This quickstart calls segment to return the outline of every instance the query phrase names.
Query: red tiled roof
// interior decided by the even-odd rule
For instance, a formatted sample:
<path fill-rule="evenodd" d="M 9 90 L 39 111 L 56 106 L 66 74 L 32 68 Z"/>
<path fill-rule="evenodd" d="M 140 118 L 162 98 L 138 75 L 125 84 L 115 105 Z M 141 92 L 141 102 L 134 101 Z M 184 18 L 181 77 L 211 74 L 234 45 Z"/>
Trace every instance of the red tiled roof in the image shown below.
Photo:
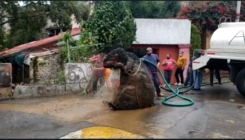
<path fill-rule="evenodd" d="M 57 41 L 60 39 L 61 35 L 60 34 L 55 36 L 54 36 L 43 39 L 36 41 L 35 41 L 28 43 L 20 45 L 4 51 L 0 52 L 0 56 L 4 56 L 16 53 L 17 52 L 19 52 L 30 48 L 34 48 L 40 46 L 50 43 Z M 73 36 L 79 34 L 80 32 L 79 28 L 73 28 L 71 32 L 71 36 Z"/>

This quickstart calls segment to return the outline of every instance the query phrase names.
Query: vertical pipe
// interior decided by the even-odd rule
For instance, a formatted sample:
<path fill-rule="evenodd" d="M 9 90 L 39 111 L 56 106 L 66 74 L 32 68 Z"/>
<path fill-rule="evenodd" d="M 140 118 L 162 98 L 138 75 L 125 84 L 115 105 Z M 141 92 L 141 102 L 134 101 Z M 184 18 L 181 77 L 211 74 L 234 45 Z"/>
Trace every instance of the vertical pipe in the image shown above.
<path fill-rule="evenodd" d="M 68 53 L 68 63 L 70 63 L 70 53 L 69 40 L 66 41 Z"/>
<path fill-rule="evenodd" d="M 237 15 L 236 14 L 236 18 L 235 22 L 239 22 L 240 16 L 241 2 L 242 1 L 237 1 L 236 13 Z"/>
<path fill-rule="evenodd" d="M 24 68 L 25 70 L 24 66 L 25 67 L 23 63 L 22 65 L 22 82 L 24 83 L 25 78 L 24 77 Z"/>

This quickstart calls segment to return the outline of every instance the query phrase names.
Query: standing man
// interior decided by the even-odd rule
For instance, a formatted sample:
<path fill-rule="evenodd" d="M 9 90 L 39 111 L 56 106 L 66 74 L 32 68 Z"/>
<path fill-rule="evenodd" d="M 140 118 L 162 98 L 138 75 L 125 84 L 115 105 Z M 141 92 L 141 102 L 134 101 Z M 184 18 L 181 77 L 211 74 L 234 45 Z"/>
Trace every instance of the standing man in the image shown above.
<path fill-rule="evenodd" d="M 213 81 L 214 73 L 217 80 L 218 80 L 218 84 L 221 85 L 221 79 L 220 74 L 220 70 L 216 68 L 213 67 L 215 66 L 211 66 L 210 71 L 210 85 L 213 86 Z"/>
<path fill-rule="evenodd" d="M 184 52 L 181 52 L 179 55 L 179 57 L 176 64 L 177 69 L 176 70 L 175 75 L 176 81 L 175 85 L 183 85 L 184 81 L 183 72 L 185 68 L 187 61 L 187 59 L 185 55 L 184 57 Z M 179 77 L 180 75 L 180 79 L 179 81 Z"/>
<path fill-rule="evenodd" d="M 190 62 L 189 61 L 187 76 L 185 81 L 184 86 L 188 86 L 189 81 L 190 82 L 190 86 L 192 86 L 194 82 L 193 77 L 192 63 L 192 61 L 196 58 L 193 56 Z"/>
<path fill-rule="evenodd" d="M 202 81 L 203 77 L 203 69 L 199 69 L 201 70 L 197 70 L 193 71 L 193 76 L 194 82 L 195 80 L 194 86 L 192 90 L 201 90 Z"/>
<path fill-rule="evenodd" d="M 105 81 L 105 70 L 103 66 L 103 60 L 104 54 L 100 54 L 95 56 L 91 58 L 90 58 L 89 62 L 93 64 L 94 66 L 92 70 L 92 74 L 90 79 L 87 85 L 86 90 L 87 93 L 91 92 L 91 93 L 95 94 L 97 92 L 98 88 L 98 83 L 99 81 L 100 85 L 104 85 Z"/>
<path fill-rule="evenodd" d="M 152 54 L 152 48 L 148 47 L 146 50 L 147 53 L 143 58 L 149 61 L 150 61 L 156 65 L 157 66 L 154 66 L 148 63 L 145 63 L 145 64 L 147 67 L 149 71 L 152 76 L 153 79 L 151 80 L 153 80 L 156 91 L 158 97 L 162 97 L 165 95 L 161 94 L 161 90 L 159 86 L 160 86 L 160 82 L 159 80 L 157 68 L 159 68 L 160 62 L 159 58 L 156 54 Z"/>
<path fill-rule="evenodd" d="M 201 90 L 202 81 L 203 77 L 203 69 L 199 69 L 201 70 L 197 70 L 193 71 L 193 75 L 194 85 L 192 90 L 197 90 L 197 91 Z M 201 54 L 194 54 L 194 59 L 192 60 L 193 62 L 196 58 L 200 57 Z"/>
<path fill-rule="evenodd" d="M 164 68 L 164 76 L 166 79 L 168 85 L 169 83 L 170 85 L 172 73 L 174 66 L 175 63 L 176 65 L 176 61 L 175 60 L 170 58 L 172 56 L 169 54 L 167 54 L 166 59 L 163 60 L 162 66 L 164 66 L 163 70 Z M 164 88 L 166 85 L 166 84 L 164 84 Z"/>

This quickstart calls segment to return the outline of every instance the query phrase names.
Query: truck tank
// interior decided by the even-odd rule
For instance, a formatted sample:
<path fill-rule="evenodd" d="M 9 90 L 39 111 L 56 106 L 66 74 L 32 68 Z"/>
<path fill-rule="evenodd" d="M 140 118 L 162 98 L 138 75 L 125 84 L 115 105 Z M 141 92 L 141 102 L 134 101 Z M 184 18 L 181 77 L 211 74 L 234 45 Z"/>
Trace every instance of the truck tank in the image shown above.
<path fill-rule="evenodd" d="M 229 49 L 234 50 L 232 49 L 244 50 L 245 52 L 245 22 L 236 22 L 234 23 L 221 23 L 219 26 L 219 27 L 213 34 L 210 41 L 210 49 Z"/>

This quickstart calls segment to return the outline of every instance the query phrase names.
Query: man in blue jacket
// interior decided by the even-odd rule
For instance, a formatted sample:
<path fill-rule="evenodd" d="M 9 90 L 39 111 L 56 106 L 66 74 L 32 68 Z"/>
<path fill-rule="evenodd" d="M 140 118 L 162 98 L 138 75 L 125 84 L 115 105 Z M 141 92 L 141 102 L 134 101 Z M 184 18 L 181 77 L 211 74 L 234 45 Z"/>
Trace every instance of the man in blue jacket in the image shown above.
<path fill-rule="evenodd" d="M 150 61 L 156 65 L 158 67 L 153 66 L 153 65 L 146 62 L 145 64 L 147 67 L 149 71 L 152 76 L 153 79 L 151 80 L 153 80 L 156 91 L 158 97 L 162 97 L 165 95 L 161 94 L 160 83 L 158 75 L 158 71 L 157 68 L 159 67 L 160 63 L 159 57 L 155 54 L 152 53 L 152 48 L 148 47 L 146 50 L 147 53 L 143 58 L 149 61 Z"/>
<path fill-rule="evenodd" d="M 201 69 L 193 71 L 193 74 L 194 86 L 192 90 L 201 90 L 202 81 L 203 77 L 203 69 Z M 192 60 L 195 60 L 198 56 L 199 58 L 200 54 L 196 54 L 198 55 L 193 57 L 195 58 Z"/>
<path fill-rule="evenodd" d="M 193 78 L 193 73 L 192 66 L 192 62 L 194 58 L 193 56 L 190 62 L 189 62 L 187 75 L 186 80 L 184 84 L 184 86 L 188 86 L 188 84 L 189 82 L 191 87 L 192 86 L 194 81 Z"/>

